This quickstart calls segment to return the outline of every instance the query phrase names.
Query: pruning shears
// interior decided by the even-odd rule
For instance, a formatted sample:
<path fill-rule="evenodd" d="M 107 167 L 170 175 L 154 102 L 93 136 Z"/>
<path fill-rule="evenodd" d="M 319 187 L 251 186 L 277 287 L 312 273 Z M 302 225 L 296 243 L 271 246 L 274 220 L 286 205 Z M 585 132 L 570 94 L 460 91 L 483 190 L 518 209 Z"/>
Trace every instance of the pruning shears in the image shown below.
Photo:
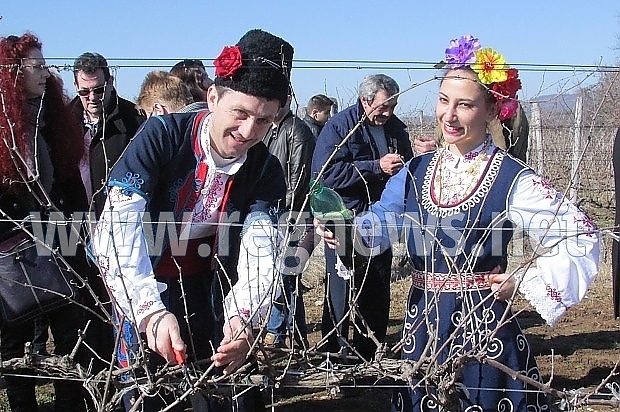
<path fill-rule="evenodd" d="M 182 365 L 183 379 L 180 384 L 179 388 L 183 391 L 188 390 L 192 385 L 191 379 L 188 368 L 186 362 L 186 356 L 185 352 L 174 349 L 175 359 L 178 365 Z"/>

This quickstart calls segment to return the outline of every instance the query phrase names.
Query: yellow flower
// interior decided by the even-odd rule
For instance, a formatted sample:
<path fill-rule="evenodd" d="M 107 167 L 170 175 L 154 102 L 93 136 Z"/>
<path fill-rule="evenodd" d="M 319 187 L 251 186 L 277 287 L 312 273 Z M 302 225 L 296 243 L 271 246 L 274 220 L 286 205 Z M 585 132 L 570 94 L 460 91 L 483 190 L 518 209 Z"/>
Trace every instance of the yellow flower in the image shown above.
<path fill-rule="evenodd" d="M 506 81 L 508 77 L 507 71 L 508 67 L 503 56 L 490 48 L 484 48 L 475 51 L 476 61 L 475 63 L 471 65 L 472 69 L 476 72 L 480 81 L 484 84 L 488 84 Z"/>

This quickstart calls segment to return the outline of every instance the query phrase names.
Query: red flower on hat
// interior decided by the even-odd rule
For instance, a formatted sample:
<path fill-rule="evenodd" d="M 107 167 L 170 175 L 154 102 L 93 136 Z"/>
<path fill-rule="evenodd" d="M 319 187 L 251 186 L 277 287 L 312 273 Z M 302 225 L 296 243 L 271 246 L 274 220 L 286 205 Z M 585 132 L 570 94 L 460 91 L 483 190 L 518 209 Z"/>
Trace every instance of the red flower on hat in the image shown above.
<path fill-rule="evenodd" d="M 238 46 L 225 46 L 219 56 L 215 59 L 213 63 L 215 67 L 215 75 L 218 77 L 232 77 L 237 70 L 242 64 L 241 52 Z"/>

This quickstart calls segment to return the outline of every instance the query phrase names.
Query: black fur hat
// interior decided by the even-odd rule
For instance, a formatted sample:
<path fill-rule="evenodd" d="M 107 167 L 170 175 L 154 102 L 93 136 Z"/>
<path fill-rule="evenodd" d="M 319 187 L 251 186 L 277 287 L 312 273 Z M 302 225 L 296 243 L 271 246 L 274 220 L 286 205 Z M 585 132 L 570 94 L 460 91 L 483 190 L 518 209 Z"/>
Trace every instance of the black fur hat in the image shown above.
<path fill-rule="evenodd" d="M 214 62 L 216 76 L 215 81 L 215 86 L 222 86 L 254 96 L 270 99 L 278 99 L 282 107 L 285 104 L 289 90 L 289 82 L 294 50 L 290 44 L 281 38 L 259 29 L 255 29 L 247 32 L 234 47 L 225 47 L 220 55 Z"/>

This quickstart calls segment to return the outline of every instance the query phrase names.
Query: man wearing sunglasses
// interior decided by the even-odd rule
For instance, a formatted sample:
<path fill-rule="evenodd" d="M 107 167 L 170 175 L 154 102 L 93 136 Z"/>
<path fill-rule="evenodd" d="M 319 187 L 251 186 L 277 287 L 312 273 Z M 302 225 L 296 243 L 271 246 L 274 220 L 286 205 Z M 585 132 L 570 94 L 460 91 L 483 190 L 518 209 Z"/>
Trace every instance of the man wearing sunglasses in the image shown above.
<path fill-rule="evenodd" d="M 145 118 L 135 108 L 134 103 L 121 98 L 117 95 L 106 59 L 98 53 L 84 53 L 74 61 L 74 84 L 78 94 L 69 104 L 72 113 L 83 127 L 84 153 L 79 165 L 82 179 L 88 199 L 89 211 L 94 212 L 98 218 L 105 202 L 104 183 L 108 181 L 109 172 Z M 86 341 L 102 359 L 111 360 L 114 349 L 114 335 L 110 324 L 87 312 L 87 316 L 91 322 L 86 334 Z M 96 268 L 88 264 L 83 250 L 78 248 L 78 257 L 74 263 L 74 268 L 84 277 L 88 279 L 90 285 L 102 302 L 108 301 L 107 292 Z M 98 306 L 88 294 L 84 294 L 84 304 L 96 310 Z M 98 364 L 95 357 L 94 369 L 104 367 L 103 363 Z"/>
<path fill-rule="evenodd" d="M 108 179 L 109 172 L 144 119 L 144 115 L 137 111 L 134 103 L 122 98 L 117 95 L 114 85 L 114 78 L 111 74 L 107 61 L 103 56 L 97 53 L 85 52 L 74 61 L 74 85 L 78 94 L 70 103 L 71 110 L 81 121 L 83 125 L 85 152 L 80 167 L 82 177 L 92 210 L 99 215 L 105 201 L 105 194 L 102 186 Z"/>

